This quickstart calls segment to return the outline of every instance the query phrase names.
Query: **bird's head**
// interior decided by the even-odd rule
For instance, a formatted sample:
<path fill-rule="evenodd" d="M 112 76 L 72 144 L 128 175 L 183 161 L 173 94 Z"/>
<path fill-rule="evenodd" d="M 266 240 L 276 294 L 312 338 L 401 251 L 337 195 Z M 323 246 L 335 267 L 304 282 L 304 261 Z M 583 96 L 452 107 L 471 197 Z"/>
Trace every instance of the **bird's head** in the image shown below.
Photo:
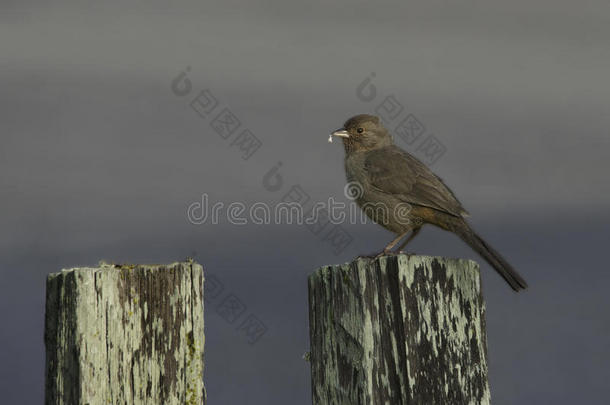
<path fill-rule="evenodd" d="M 342 140 L 347 153 L 370 150 L 392 145 L 392 139 L 387 130 L 380 122 L 379 118 L 375 116 L 366 114 L 360 114 L 349 119 L 344 123 L 343 127 L 333 132 L 328 140 L 331 142 L 333 137 L 340 137 Z"/>

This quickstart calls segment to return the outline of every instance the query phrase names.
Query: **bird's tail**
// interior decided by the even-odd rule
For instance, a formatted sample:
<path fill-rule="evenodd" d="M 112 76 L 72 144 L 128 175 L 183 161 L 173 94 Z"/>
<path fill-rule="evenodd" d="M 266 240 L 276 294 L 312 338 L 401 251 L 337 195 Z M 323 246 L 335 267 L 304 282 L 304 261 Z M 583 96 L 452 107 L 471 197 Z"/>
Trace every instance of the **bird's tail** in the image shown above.
<path fill-rule="evenodd" d="M 480 255 L 503 277 L 513 290 L 518 291 L 527 288 L 527 283 L 507 261 L 494 249 L 478 235 L 473 230 L 463 219 L 459 219 L 452 224 L 451 229 L 455 233 L 474 250 Z"/>

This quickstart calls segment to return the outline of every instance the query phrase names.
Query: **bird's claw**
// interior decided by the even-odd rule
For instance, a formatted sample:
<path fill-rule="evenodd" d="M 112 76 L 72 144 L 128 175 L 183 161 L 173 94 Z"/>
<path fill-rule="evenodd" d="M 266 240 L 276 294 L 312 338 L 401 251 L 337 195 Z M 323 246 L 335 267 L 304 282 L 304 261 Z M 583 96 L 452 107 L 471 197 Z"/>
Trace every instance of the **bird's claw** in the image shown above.
<path fill-rule="evenodd" d="M 383 256 L 393 256 L 403 254 L 410 256 L 413 256 L 417 254 L 414 252 L 398 251 L 394 251 L 390 249 L 385 249 L 380 252 L 375 254 L 375 253 L 368 255 L 360 255 L 355 258 L 355 260 L 362 258 L 371 260 L 375 260 Z"/>
<path fill-rule="evenodd" d="M 398 253 L 390 249 L 387 249 L 387 248 L 376 254 L 374 254 L 366 257 L 373 259 L 374 260 L 375 260 L 383 256 L 390 256 L 395 255 Z"/>
<path fill-rule="evenodd" d="M 378 253 L 374 253 L 366 255 L 359 255 L 353 260 L 362 259 L 375 260 L 384 255 L 386 255 L 390 252 L 384 250 Z"/>

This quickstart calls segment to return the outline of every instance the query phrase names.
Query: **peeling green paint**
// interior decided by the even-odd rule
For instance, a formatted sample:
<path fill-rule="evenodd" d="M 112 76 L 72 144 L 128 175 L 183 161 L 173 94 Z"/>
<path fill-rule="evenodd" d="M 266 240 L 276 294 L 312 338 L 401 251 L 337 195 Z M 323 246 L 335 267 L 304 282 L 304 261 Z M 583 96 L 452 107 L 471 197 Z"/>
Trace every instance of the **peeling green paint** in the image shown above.
<path fill-rule="evenodd" d="M 487 377 L 487 360 L 484 324 L 485 309 L 481 295 L 478 265 L 473 261 L 423 256 L 397 255 L 380 258 L 376 260 L 360 259 L 339 266 L 324 266 L 309 277 L 312 379 L 314 404 L 318 405 L 464 403 L 489 404 L 490 398 Z"/>
<path fill-rule="evenodd" d="M 199 264 L 188 262 L 168 265 L 115 265 L 101 262 L 98 268 L 74 268 L 49 275 L 47 283 L 47 309 L 45 339 L 47 351 L 46 384 L 46 404 L 92 403 L 174 403 L 205 404 L 205 392 L 203 381 L 203 350 L 205 340 L 203 326 L 203 269 Z"/>

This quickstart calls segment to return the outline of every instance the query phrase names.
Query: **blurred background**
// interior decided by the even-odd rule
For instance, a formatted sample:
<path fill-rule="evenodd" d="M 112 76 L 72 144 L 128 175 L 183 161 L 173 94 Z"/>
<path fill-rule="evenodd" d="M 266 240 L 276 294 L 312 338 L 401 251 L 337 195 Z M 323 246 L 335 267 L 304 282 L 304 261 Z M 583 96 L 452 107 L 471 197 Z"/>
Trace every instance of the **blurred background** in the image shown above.
<path fill-rule="evenodd" d="M 610 357 L 609 274 L 605 253 L 609 240 L 610 98 L 610 6 L 606 1 L 483 1 L 350 2 L 222 1 L 204 2 L 133 1 L 129 3 L 5 1 L 0 5 L 0 312 L 0 390 L 4 404 L 42 403 L 44 387 L 43 325 L 46 275 L 64 268 L 96 264 L 99 260 L 166 264 L 192 255 L 223 288 L 206 307 L 206 382 L 209 404 L 311 404 L 309 370 L 301 355 L 309 349 L 306 276 L 321 265 L 341 263 L 382 248 L 393 236 L 375 224 L 346 224 L 317 231 L 298 225 L 235 225 L 221 217 L 219 223 L 192 224 L 187 215 L 188 207 L 207 194 L 210 202 L 275 203 L 295 194 L 308 197 L 308 204 L 333 197 L 344 202 L 343 146 L 327 143 L 328 134 L 354 113 L 392 112 L 387 126 L 393 130 L 410 115 L 417 120 L 416 133 L 397 138 L 398 144 L 429 164 L 451 187 L 472 215 L 471 224 L 511 261 L 531 285 L 525 293 L 516 294 L 457 237 L 428 226 L 409 248 L 420 254 L 473 258 L 480 262 L 486 302 L 490 384 L 494 404 L 601 404 L 607 402 Z M 236 297 L 244 306 L 243 316 L 231 323 L 218 309 L 226 297 Z M 256 339 L 245 335 L 238 325 L 251 314 L 265 327 Z M 220 114 L 228 114 L 232 124 L 222 130 Z M 423 146 L 433 141 L 436 153 Z"/>

